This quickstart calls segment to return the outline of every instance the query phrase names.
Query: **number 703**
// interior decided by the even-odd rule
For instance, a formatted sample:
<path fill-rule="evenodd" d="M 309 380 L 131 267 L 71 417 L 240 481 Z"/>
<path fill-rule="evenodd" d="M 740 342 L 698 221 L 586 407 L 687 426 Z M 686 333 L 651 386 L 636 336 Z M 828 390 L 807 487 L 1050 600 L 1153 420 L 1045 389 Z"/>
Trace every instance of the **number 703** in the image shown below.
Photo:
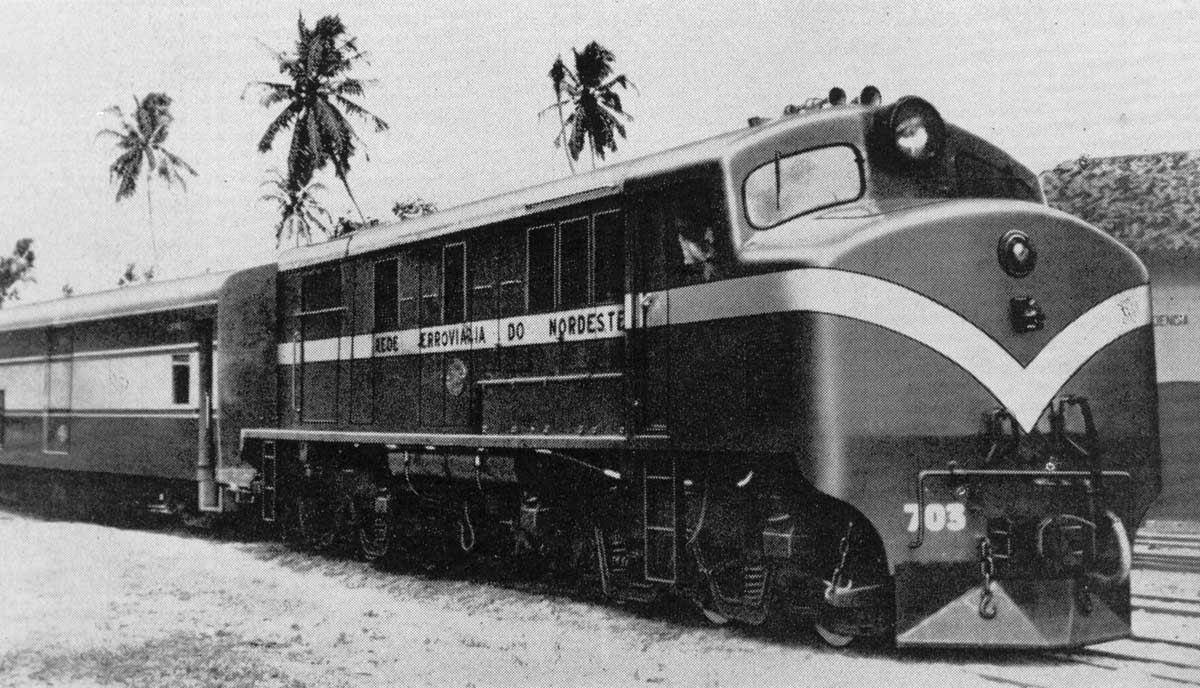
<path fill-rule="evenodd" d="M 965 506 L 961 503 L 957 502 L 945 503 L 929 503 L 924 506 L 924 519 L 920 518 L 921 512 L 921 506 L 916 503 L 906 503 L 903 507 L 904 512 L 909 518 L 907 529 L 910 532 L 917 532 L 923 520 L 925 529 L 930 532 L 939 532 L 943 530 L 954 532 L 963 530 L 966 525 Z"/>

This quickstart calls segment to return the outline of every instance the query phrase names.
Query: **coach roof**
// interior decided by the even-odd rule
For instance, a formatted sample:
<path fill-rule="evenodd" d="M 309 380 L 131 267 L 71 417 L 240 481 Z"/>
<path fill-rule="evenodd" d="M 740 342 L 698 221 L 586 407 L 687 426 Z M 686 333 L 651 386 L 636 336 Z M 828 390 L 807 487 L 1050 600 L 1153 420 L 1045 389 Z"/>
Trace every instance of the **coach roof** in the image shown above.
<path fill-rule="evenodd" d="M 179 279 L 155 281 L 145 284 L 0 309 L 0 331 L 47 327 L 147 313 L 198 307 L 216 304 L 221 287 L 233 272 L 227 271 Z"/>
<path fill-rule="evenodd" d="M 285 270 L 313 265 L 498 222 L 541 211 L 620 193 L 628 180 L 663 174 L 714 161 L 723 161 L 742 147 L 760 139 L 774 137 L 788 130 L 836 119 L 861 119 L 869 109 L 857 106 L 844 106 L 783 117 L 760 126 L 749 127 L 598 169 L 450 208 L 425 216 L 392 222 L 382 226 L 358 230 L 347 236 L 318 244 L 286 250 L 279 255 L 279 268 Z"/>

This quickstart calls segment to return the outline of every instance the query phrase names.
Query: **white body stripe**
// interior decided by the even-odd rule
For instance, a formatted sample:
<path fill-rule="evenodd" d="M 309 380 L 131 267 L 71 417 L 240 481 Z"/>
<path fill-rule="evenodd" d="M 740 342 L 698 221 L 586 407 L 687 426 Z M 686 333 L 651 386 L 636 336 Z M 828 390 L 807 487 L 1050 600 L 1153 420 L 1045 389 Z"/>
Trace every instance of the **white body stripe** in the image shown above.
<path fill-rule="evenodd" d="M 40 418 L 52 416 L 56 418 L 62 417 L 83 418 L 131 418 L 154 419 L 188 419 L 195 420 L 199 418 L 199 413 L 195 411 L 183 411 L 177 412 L 156 410 L 151 412 L 93 410 L 73 409 L 69 411 L 49 411 L 44 410 L 5 410 L 6 416 L 13 418 Z"/>
<path fill-rule="evenodd" d="M 193 344 L 81 353 L 73 357 L 7 359 L 0 362 L 0 390 L 4 390 L 6 410 L 81 409 L 112 414 L 132 414 L 136 417 L 142 410 L 154 413 L 171 412 L 180 417 L 195 417 L 199 399 L 199 372 L 197 347 Z M 173 397 L 173 368 L 176 355 L 186 355 L 189 375 L 187 403 L 175 404 Z M 215 410 L 219 398 L 214 375 L 213 404 Z M 219 352 L 213 351 L 214 370 L 218 364 Z"/>
<path fill-rule="evenodd" d="M 996 341 L 958 313 L 913 290 L 875 277 L 824 268 L 805 268 L 684 287 L 646 295 L 644 321 L 648 327 L 697 323 L 768 314 L 805 311 L 839 316 L 867 322 L 904 335 L 940 353 L 976 378 L 1009 410 L 1025 430 L 1031 429 L 1048 403 L 1076 371 L 1100 350 L 1126 333 L 1151 323 L 1149 286 L 1139 285 L 1108 297 L 1059 332 L 1027 366 L 1023 366 Z M 589 340 L 620 336 L 625 323 L 623 304 L 602 307 L 353 337 L 354 358 L 466 350 L 483 347 L 547 344 L 556 341 Z M 336 360 L 339 339 L 305 342 L 305 361 Z M 279 344 L 279 363 L 294 363 L 293 344 Z M 352 337 L 343 337 L 340 343 L 348 357 Z M 516 337 L 517 327 L 523 328 L 524 336 Z"/>
<path fill-rule="evenodd" d="M 594 307 L 466 323 L 306 341 L 302 348 L 292 343 L 278 344 L 278 362 L 283 365 L 296 364 L 300 355 L 308 363 L 338 360 L 340 349 L 343 360 L 350 358 L 351 346 L 356 359 L 426 353 L 438 353 L 468 351 L 473 349 L 548 344 L 559 341 L 584 341 L 619 337 L 625 327 L 625 307 L 622 303 Z"/>

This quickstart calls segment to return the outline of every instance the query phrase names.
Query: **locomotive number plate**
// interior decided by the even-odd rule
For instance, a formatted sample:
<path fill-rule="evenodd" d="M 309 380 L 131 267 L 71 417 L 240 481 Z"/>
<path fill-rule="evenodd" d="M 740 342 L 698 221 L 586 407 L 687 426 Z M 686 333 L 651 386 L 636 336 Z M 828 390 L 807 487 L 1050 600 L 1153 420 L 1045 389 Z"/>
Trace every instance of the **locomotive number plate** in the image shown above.
<path fill-rule="evenodd" d="M 966 525 L 965 505 L 959 502 L 948 503 L 927 503 L 924 507 L 924 518 L 920 519 L 921 507 L 918 503 L 907 503 L 903 505 L 903 511 L 909 518 L 907 530 L 911 532 L 917 532 L 923 519 L 925 531 L 934 532 L 946 531 L 955 532 L 962 531 Z"/>

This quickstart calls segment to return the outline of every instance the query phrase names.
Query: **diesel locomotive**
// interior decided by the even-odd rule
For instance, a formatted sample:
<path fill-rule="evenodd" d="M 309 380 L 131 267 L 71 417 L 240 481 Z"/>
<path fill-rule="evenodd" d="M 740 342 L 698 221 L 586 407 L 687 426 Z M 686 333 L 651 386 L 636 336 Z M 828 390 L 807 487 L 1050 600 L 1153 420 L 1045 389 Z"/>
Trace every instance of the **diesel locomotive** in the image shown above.
<path fill-rule="evenodd" d="M 670 594 L 692 601 L 712 622 L 814 627 L 832 645 L 872 636 L 906 647 L 952 646 L 1030 648 L 1080 646 L 1130 634 L 1130 539 L 1161 486 L 1148 273 L 1131 252 L 1084 222 L 1046 207 L 1036 176 L 995 146 L 945 121 L 928 101 L 908 96 L 887 106 L 844 106 L 804 112 L 588 173 L 284 252 L 274 265 L 0 310 L 0 458 L 6 472 L 58 477 L 56 490 L 121 483 L 166 509 L 230 512 L 263 520 L 312 547 L 350 542 L 364 557 L 506 556 L 589 581 L 610 598 L 635 601 Z"/>

